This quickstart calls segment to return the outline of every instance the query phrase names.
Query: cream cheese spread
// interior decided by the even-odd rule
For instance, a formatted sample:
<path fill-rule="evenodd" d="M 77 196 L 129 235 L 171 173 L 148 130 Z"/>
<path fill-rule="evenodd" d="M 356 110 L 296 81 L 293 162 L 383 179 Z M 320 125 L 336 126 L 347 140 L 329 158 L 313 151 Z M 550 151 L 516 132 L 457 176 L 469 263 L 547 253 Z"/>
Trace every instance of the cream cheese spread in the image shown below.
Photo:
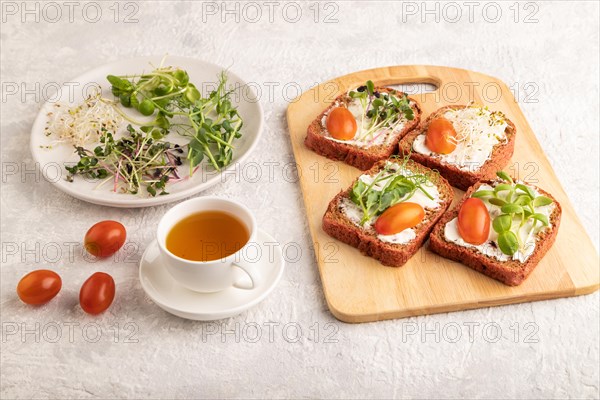
<path fill-rule="evenodd" d="M 551 226 L 544 226 L 538 223 L 532 231 L 533 221 L 529 220 L 523 226 L 518 229 L 518 236 L 520 241 L 523 245 L 521 249 L 511 256 L 503 253 L 498 246 L 497 241 L 498 235 L 490 225 L 488 240 L 480 245 L 475 245 L 465 242 L 460 235 L 458 228 L 458 219 L 454 218 L 446 224 L 444 231 L 445 239 L 460 246 L 476 249 L 487 256 L 492 257 L 500 261 L 505 261 L 514 260 L 523 263 L 532 255 L 536 248 L 537 234 L 541 231 Z M 546 206 L 535 207 L 536 213 L 544 214 L 550 221 L 550 217 L 556 205 L 553 203 Z M 484 201 L 492 220 L 501 213 L 500 207 L 490 204 L 486 201 Z M 484 190 L 493 190 L 493 187 L 489 185 L 481 185 L 477 191 Z M 539 194 L 534 187 L 527 186 L 533 190 L 536 196 Z"/>
<path fill-rule="evenodd" d="M 504 118 L 498 117 L 498 113 L 494 113 L 485 108 L 477 107 L 468 107 L 455 110 L 447 110 L 442 116 L 451 122 L 457 134 L 457 146 L 450 154 L 442 154 L 436 153 L 429 149 L 425 143 L 426 133 L 418 134 L 413 143 L 413 150 L 418 153 L 437 158 L 446 163 L 454 165 L 462 170 L 475 172 L 480 169 L 486 161 L 490 159 L 494 146 L 507 141 L 506 130 L 508 125 Z"/>
<path fill-rule="evenodd" d="M 439 191 L 433 183 L 428 182 L 422 186 L 433 199 L 431 199 L 418 189 L 414 193 L 407 201 L 419 204 L 425 209 L 436 209 L 440 207 L 441 200 Z M 366 230 L 371 230 L 376 220 L 376 216 L 362 225 L 360 223 L 363 216 L 362 209 L 348 198 L 343 198 L 339 205 L 341 210 L 351 222 L 360 228 Z M 416 233 L 414 229 L 409 228 L 392 235 L 384 235 L 378 234 L 377 237 L 380 241 L 396 244 L 406 244 L 416 238 Z M 391 170 L 389 174 L 378 182 L 372 189 L 380 191 L 384 188 L 387 181 L 400 173 L 405 176 L 409 176 L 413 173 L 408 170 L 402 170 L 401 166 L 392 162 L 388 162 L 387 167 Z M 363 173 L 359 178 L 362 181 L 367 184 L 373 183 L 374 177 Z"/>
<path fill-rule="evenodd" d="M 395 141 L 404 128 L 408 121 L 405 117 L 400 118 L 393 128 L 386 127 L 376 131 L 373 134 L 363 138 L 365 131 L 369 130 L 370 119 L 363 115 L 363 108 L 359 99 L 352 99 L 342 107 L 346 107 L 354 117 L 357 123 L 357 131 L 353 139 L 347 140 L 341 140 L 333 138 L 327 130 L 327 118 L 330 112 L 333 108 L 341 106 L 337 101 L 332 108 L 322 117 L 321 124 L 326 138 L 335 142 L 347 144 L 361 148 L 368 148 L 381 145 L 388 145 Z M 415 103 L 410 102 L 411 106 Z"/>

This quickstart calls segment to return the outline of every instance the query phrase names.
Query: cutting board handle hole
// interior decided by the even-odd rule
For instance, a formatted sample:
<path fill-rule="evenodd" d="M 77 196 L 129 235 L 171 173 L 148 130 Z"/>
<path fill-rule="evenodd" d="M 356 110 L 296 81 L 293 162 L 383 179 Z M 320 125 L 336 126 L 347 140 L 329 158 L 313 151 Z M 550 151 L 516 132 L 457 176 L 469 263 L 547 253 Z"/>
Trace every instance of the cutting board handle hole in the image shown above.
<path fill-rule="evenodd" d="M 414 95 L 419 94 L 430 93 L 435 92 L 439 87 L 435 84 L 431 83 L 417 82 L 412 83 L 403 83 L 399 84 L 387 85 L 386 86 L 406 93 L 409 95 Z"/>

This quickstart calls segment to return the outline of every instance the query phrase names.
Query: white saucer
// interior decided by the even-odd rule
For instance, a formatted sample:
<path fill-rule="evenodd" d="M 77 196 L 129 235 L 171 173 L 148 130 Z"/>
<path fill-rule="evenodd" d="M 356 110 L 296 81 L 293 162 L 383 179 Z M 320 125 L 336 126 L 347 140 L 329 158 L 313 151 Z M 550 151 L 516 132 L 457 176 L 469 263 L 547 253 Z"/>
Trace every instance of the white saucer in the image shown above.
<path fill-rule="evenodd" d="M 259 230 L 256 241 L 258 245 L 255 252 L 248 257 L 256 258 L 263 267 L 263 282 L 257 289 L 247 290 L 232 287 L 223 291 L 214 293 L 200 293 L 189 290 L 179 285 L 171 276 L 163 265 L 156 239 L 151 243 L 144 253 L 140 261 L 139 276 L 142 287 L 151 300 L 164 310 L 177 316 L 188 319 L 206 321 L 221 319 L 236 315 L 257 304 L 269 295 L 279 281 L 283 273 L 285 264 L 280 244 L 266 232 Z M 240 271 L 241 277 L 245 274 Z"/>

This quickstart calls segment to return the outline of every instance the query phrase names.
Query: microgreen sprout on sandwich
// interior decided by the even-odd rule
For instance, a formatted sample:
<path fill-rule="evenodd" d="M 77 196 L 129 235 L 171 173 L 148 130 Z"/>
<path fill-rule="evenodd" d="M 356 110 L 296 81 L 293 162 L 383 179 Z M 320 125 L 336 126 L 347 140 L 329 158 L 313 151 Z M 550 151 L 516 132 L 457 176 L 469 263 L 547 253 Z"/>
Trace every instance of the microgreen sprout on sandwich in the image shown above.
<path fill-rule="evenodd" d="M 405 93 L 386 87 L 376 87 L 370 79 L 363 85 L 343 93 L 309 125 L 305 142 L 307 147 L 319 154 L 335 160 L 342 160 L 348 164 L 363 170 L 371 168 L 375 163 L 398 153 L 398 141 L 419 124 L 421 112 L 420 107 L 416 101 L 408 97 Z"/>
<path fill-rule="evenodd" d="M 501 171 L 496 174 L 503 181 L 490 189 L 483 189 L 475 191 L 471 197 L 478 198 L 492 206 L 496 206 L 500 211 L 496 213 L 492 222 L 492 228 L 498 235 L 496 241 L 499 248 L 505 255 L 513 256 L 518 252 L 525 253 L 533 235 L 542 229 L 549 226 L 548 207 L 554 203 L 552 199 L 538 193 L 532 188 L 522 183 L 517 183 L 505 172 Z"/>
<path fill-rule="evenodd" d="M 553 244 L 558 233 L 562 211 L 560 204 L 549 193 L 527 182 L 515 180 L 504 172 L 499 171 L 496 179 L 479 182 L 469 189 L 459 204 L 445 215 L 434 228 L 430 236 L 430 249 L 447 258 L 458 261 L 475 270 L 508 285 L 519 285 L 529 276 Z"/>
<path fill-rule="evenodd" d="M 432 187 L 429 174 L 413 172 L 406 168 L 408 157 L 405 157 L 402 161 L 397 158 L 392 158 L 391 162 L 386 163 L 384 167 L 371 179 L 367 180 L 363 179 L 358 179 L 354 184 L 350 193 L 350 199 L 361 208 L 363 215 L 360 222 L 361 225 L 384 212 L 388 208 L 398 203 L 407 201 L 414 195 L 417 190 L 421 192 L 430 199 L 434 201 L 434 197 L 427 191 L 426 186 Z M 396 164 L 397 160 L 401 163 Z"/>
<path fill-rule="evenodd" d="M 331 236 L 358 249 L 361 253 L 374 258 L 386 265 L 398 267 L 404 264 L 420 247 L 437 221 L 443 214 L 452 201 L 453 191 L 449 184 L 436 172 L 418 164 L 406 157 L 380 161 L 370 170 L 362 173 L 349 188 L 335 196 L 331 201 L 323 218 L 323 230 Z"/>
<path fill-rule="evenodd" d="M 382 92 L 375 90 L 374 83 L 370 80 L 365 83 L 367 84 L 347 93 L 351 98 L 358 100 L 362 108 L 359 127 L 361 127 L 355 138 L 356 141 L 363 141 L 372 140 L 376 134 L 380 135 L 389 130 L 393 131 L 405 120 L 412 121 L 414 118 L 414 113 L 409 103 L 408 97 L 403 93 L 399 96 L 392 92 Z"/>
<path fill-rule="evenodd" d="M 462 169 L 477 169 L 489 158 L 495 145 L 508 143 L 505 131 L 508 125 L 504 114 L 499 111 L 491 111 L 486 107 L 470 104 L 464 107 L 448 108 L 443 114 L 431 120 L 425 133 L 416 137 L 412 149 L 417 152 L 439 158 L 441 161 L 453 164 Z"/>
<path fill-rule="evenodd" d="M 431 114 L 422 126 L 408 134 L 400 143 L 400 151 L 405 154 L 410 153 L 412 159 L 431 168 L 436 169 L 454 186 L 462 190 L 466 190 L 479 181 L 495 177 L 496 171 L 505 167 L 509 161 L 514 151 L 516 132 L 516 126 L 500 111 L 492 111 L 486 106 L 470 104 L 446 106 L 441 108 Z"/>

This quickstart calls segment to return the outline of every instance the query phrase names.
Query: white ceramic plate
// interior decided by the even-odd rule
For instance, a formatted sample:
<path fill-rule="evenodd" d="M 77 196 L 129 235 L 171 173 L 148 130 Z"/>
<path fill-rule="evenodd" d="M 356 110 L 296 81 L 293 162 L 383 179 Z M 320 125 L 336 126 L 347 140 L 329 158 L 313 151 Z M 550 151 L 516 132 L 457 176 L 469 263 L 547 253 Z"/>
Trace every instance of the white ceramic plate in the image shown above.
<path fill-rule="evenodd" d="M 141 259 L 139 270 L 139 278 L 143 289 L 153 302 L 166 311 L 177 316 L 188 319 L 206 321 L 227 318 L 239 314 L 262 301 L 273 291 L 283 274 L 285 263 L 280 245 L 276 245 L 276 240 L 264 231 L 259 230 L 256 241 L 258 245 L 255 249 L 261 249 L 251 256 L 259 263 L 262 276 L 262 285 L 252 291 L 232 287 L 223 291 L 214 293 L 198 293 L 185 288 L 177 283 L 162 264 L 162 259 L 156 239 L 149 245 Z M 241 277 L 248 277 L 241 273 Z"/>
<path fill-rule="evenodd" d="M 119 75 L 148 72 L 160 65 L 163 56 L 149 56 L 120 61 L 101 66 L 69 81 L 68 85 L 63 86 L 55 96 L 43 105 L 33 125 L 30 144 L 32 155 L 46 180 L 54 184 L 58 188 L 76 198 L 96 204 L 118 207 L 144 207 L 157 205 L 179 200 L 197 193 L 225 179 L 228 171 L 235 170 L 237 164 L 243 162 L 255 147 L 262 131 L 263 121 L 263 112 L 255 91 L 234 73 L 228 71 L 228 87 L 241 88 L 232 98 L 232 102 L 237 108 L 243 120 L 242 137 L 236 140 L 232 163 L 220 172 L 216 172 L 209 166 L 200 169 L 189 179 L 166 186 L 169 195 L 150 197 L 143 189 L 136 195 L 112 192 L 110 183 L 97 188 L 98 181 L 87 181 L 81 177 L 76 177 L 74 182 L 66 181 L 67 172 L 64 168 L 64 163 L 75 162 L 79 159 L 72 146 L 64 143 L 53 145 L 51 149 L 43 148 L 56 141 L 51 137 L 47 137 L 44 132 L 47 122 L 47 113 L 52 110 L 57 101 L 74 104 L 82 101 L 94 83 L 100 84 L 104 97 L 113 98 L 106 76 L 110 74 Z M 186 70 L 192 81 L 203 95 L 216 88 L 218 76 L 225 68 L 203 61 L 190 58 L 168 56 L 163 66 L 175 66 Z M 188 142 L 176 133 L 170 133 L 168 140 L 182 144 Z M 89 144 L 86 148 L 92 149 L 97 145 Z"/>

